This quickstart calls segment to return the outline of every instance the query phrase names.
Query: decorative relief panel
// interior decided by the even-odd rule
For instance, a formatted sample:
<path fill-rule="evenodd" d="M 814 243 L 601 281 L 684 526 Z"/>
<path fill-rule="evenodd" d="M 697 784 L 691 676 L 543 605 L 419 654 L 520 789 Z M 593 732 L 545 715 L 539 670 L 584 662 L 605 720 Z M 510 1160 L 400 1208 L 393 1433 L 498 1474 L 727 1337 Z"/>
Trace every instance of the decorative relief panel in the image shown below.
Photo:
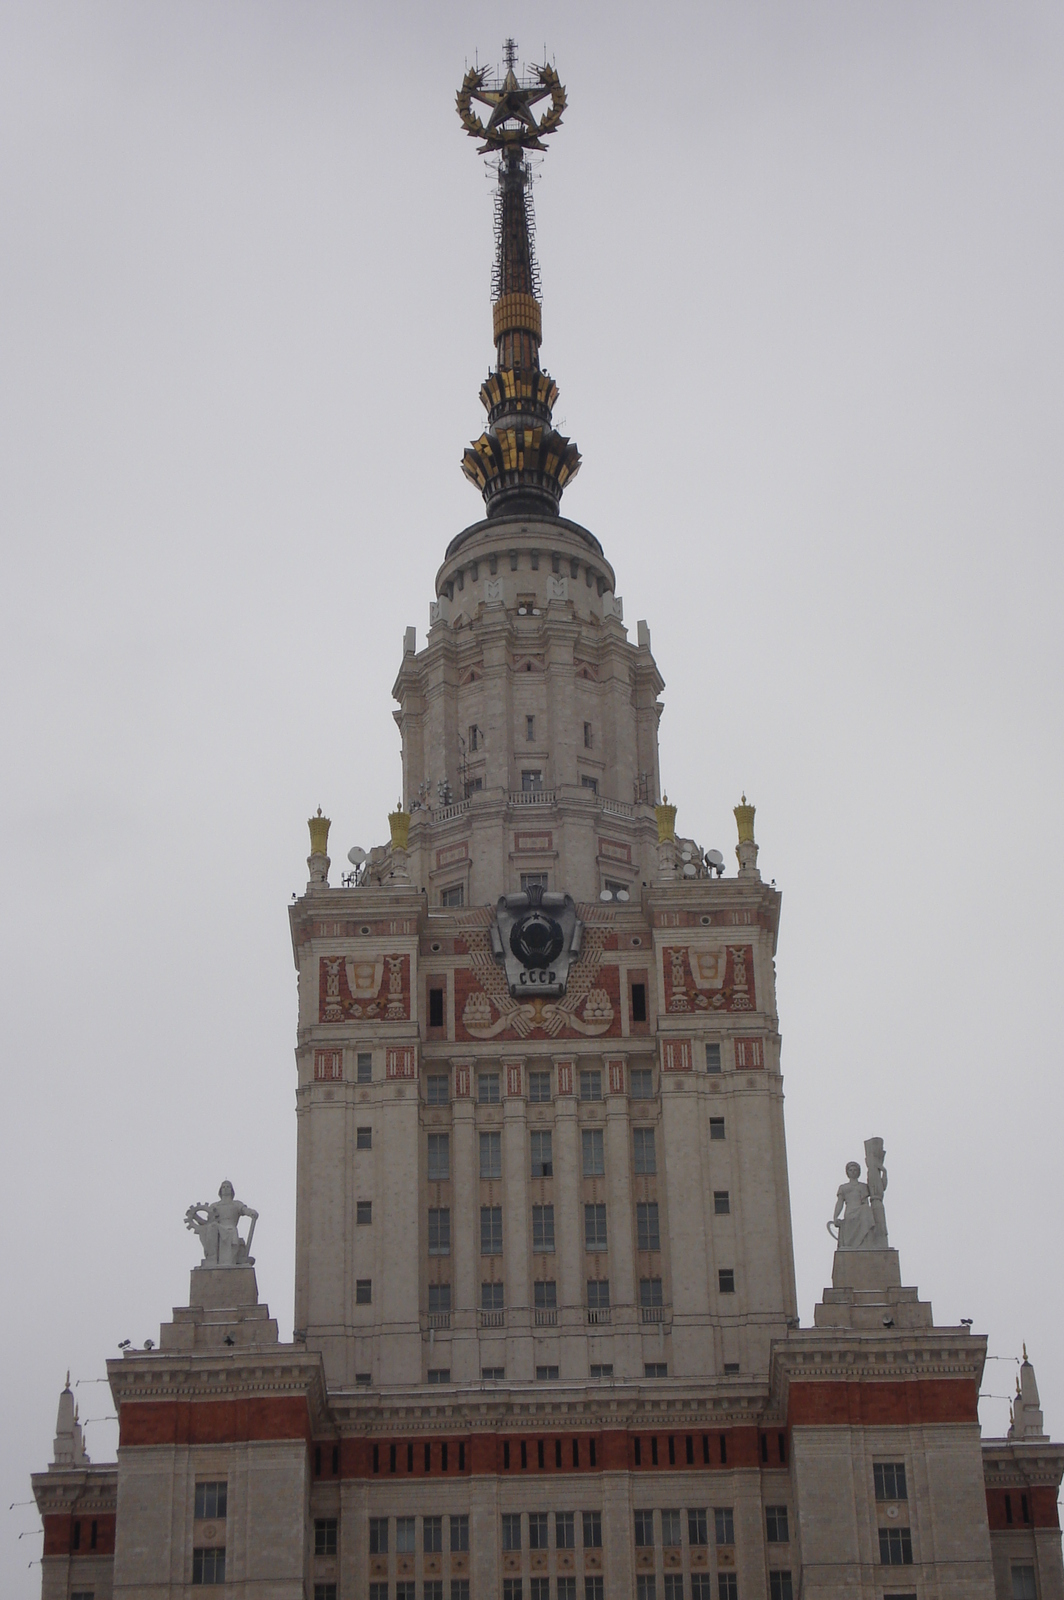
<path fill-rule="evenodd" d="M 749 1036 L 739 1036 L 734 1040 L 735 1056 L 735 1064 L 737 1069 L 758 1069 L 764 1067 L 764 1043 L 762 1038 Z"/>
<path fill-rule="evenodd" d="M 469 935 L 471 967 L 454 970 L 456 1037 L 466 1040 L 485 1040 L 508 1034 L 523 1039 L 540 1032 L 551 1037 L 620 1037 L 620 977 L 617 965 L 603 965 L 607 928 L 586 924 L 580 957 L 571 965 L 565 994 L 557 999 L 516 999 L 511 996 L 505 969 L 494 959 L 488 932 Z"/>
<path fill-rule="evenodd" d="M 573 1091 L 573 1081 L 574 1063 L 570 1059 L 557 1062 L 557 1095 L 571 1095 Z"/>
<path fill-rule="evenodd" d="M 553 850 L 552 834 L 550 830 L 532 831 L 516 831 L 514 837 L 514 849 L 518 852 L 530 852 L 534 853 L 549 852 Z"/>
<path fill-rule="evenodd" d="M 417 1054 L 415 1046 L 404 1046 L 402 1047 L 389 1047 L 386 1052 L 386 1075 L 388 1079 L 413 1079 L 417 1072 Z"/>
<path fill-rule="evenodd" d="M 368 1019 L 388 1021 L 409 1021 L 411 1017 L 410 981 L 410 956 L 405 954 L 381 955 L 364 960 L 347 957 L 321 957 L 319 964 L 319 1018 L 320 1022 L 335 1023 Z"/>
<path fill-rule="evenodd" d="M 624 1060 L 619 1058 L 607 1059 L 607 1066 L 609 1093 L 614 1094 L 623 1094 L 625 1089 Z"/>
<path fill-rule="evenodd" d="M 454 1071 L 454 1092 L 455 1098 L 468 1098 L 470 1094 L 471 1071 L 469 1063 L 456 1063 Z"/>
<path fill-rule="evenodd" d="M 315 1080 L 320 1081 L 335 1081 L 342 1079 L 342 1052 L 338 1050 L 316 1050 L 314 1054 Z"/>
<path fill-rule="evenodd" d="M 599 837 L 598 842 L 598 853 L 600 858 L 614 861 L 627 865 L 631 865 L 631 846 L 625 842 Z"/>
<path fill-rule="evenodd" d="M 693 1064 L 693 1042 L 687 1038 L 679 1040 L 667 1040 L 662 1042 L 662 1067 L 664 1072 L 691 1072 Z"/>
<path fill-rule="evenodd" d="M 522 1063 L 518 1061 L 509 1061 L 504 1063 L 506 1071 L 507 1095 L 511 1097 L 519 1097 L 522 1092 Z"/>
<path fill-rule="evenodd" d="M 698 946 L 676 945 L 664 947 L 662 952 L 665 999 L 665 1010 L 670 1013 L 696 1012 L 702 1010 L 747 1011 L 756 1009 L 753 968 L 753 948 L 749 946 Z"/>
<path fill-rule="evenodd" d="M 436 852 L 436 868 L 440 869 L 448 866 L 466 861 L 469 857 L 468 843 L 463 841 L 458 843 L 439 848 Z"/>

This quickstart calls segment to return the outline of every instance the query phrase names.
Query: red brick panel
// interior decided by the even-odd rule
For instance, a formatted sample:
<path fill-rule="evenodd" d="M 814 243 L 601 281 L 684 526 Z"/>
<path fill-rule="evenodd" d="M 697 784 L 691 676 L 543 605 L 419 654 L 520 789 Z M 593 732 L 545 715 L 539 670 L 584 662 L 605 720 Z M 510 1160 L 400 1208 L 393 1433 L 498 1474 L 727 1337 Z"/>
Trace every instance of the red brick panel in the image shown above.
<path fill-rule="evenodd" d="M 611 1430 L 591 1434 L 553 1433 L 448 1435 L 372 1440 L 345 1437 L 340 1448 L 340 1475 L 344 1478 L 451 1476 L 469 1475 L 502 1476 L 545 1473 L 562 1474 L 666 1468 L 759 1468 L 761 1464 L 757 1427 L 748 1427 L 653 1434 Z M 332 1452 L 333 1440 L 322 1444 L 323 1476 Z M 444 1467 L 443 1444 L 448 1448 Z"/>
<path fill-rule="evenodd" d="M 134 1401 L 122 1403 L 120 1414 L 120 1443 L 123 1447 L 166 1444 L 183 1445 L 229 1443 L 266 1440 L 311 1439 L 307 1402 L 298 1397 L 207 1401 Z"/>
<path fill-rule="evenodd" d="M 73 1520 L 70 1516 L 61 1514 L 45 1514 L 43 1518 L 44 1530 L 43 1556 L 65 1555 L 69 1553 L 72 1541 L 72 1524 Z"/>
<path fill-rule="evenodd" d="M 792 1382 L 789 1393 L 788 1426 L 908 1426 L 931 1424 L 977 1422 L 977 1385 L 972 1379 L 921 1379 L 917 1380 L 841 1382 L 830 1381 Z"/>
<path fill-rule="evenodd" d="M 1056 1487 L 1035 1486 L 1026 1488 L 986 1488 L 988 1522 L 992 1531 L 1003 1531 L 1027 1528 L 1059 1528 Z"/>
<path fill-rule="evenodd" d="M 44 1556 L 66 1555 L 75 1552 L 74 1531 L 76 1524 L 80 1524 L 80 1538 L 76 1551 L 79 1556 L 113 1556 L 115 1545 L 115 1514 L 82 1515 L 47 1514 L 43 1517 L 44 1529 Z M 92 1527 L 96 1525 L 96 1543 L 92 1543 Z"/>

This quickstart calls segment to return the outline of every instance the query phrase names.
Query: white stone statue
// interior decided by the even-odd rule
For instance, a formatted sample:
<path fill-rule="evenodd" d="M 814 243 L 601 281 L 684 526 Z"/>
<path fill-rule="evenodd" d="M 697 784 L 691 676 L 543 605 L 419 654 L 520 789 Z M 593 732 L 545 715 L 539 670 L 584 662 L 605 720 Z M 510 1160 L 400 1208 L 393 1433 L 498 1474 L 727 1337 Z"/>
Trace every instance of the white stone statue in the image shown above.
<path fill-rule="evenodd" d="M 887 1250 L 888 1244 L 883 1198 L 887 1185 L 887 1172 L 883 1164 L 884 1152 L 882 1139 L 874 1138 L 865 1142 L 868 1183 L 860 1182 L 861 1165 L 854 1160 L 846 1165 L 847 1182 L 839 1186 L 833 1218 L 827 1225 L 840 1250 Z"/>
<path fill-rule="evenodd" d="M 236 1199 L 233 1185 L 226 1179 L 219 1188 L 219 1198 L 216 1202 L 192 1204 L 185 1213 L 185 1226 L 198 1235 L 205 1257 L 199 1266 L 209 1268 L 254 1266 L 254 1258 L 249 1253 L 259 1212 Z M 246 1216 L 252 1220 L 246 1242 L 238 1233 L 239 1218 Z"/>

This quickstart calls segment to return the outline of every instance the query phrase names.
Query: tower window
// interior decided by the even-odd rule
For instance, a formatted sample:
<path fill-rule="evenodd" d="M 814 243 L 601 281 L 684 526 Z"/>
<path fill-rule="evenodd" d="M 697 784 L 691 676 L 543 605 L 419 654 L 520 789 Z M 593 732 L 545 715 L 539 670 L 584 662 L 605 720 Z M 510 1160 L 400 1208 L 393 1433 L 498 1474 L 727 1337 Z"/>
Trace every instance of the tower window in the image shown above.
<path fill-rule="evenodd" d="M 595 794 L 598 794 L 598 779 L 583 773 L 581 776 L 581 787 Z"/>
<path fill-rule="evenodd" d="M 488 1312 L 495 1312 L 504 1310 L 504 1287 L 502 1283 L 490 1282 L 483 1282 L 481 1286 L 481 1310 Z"/>
<path fill-rule="evenodd" d="M 542 790 L 543 786 L 542 769 L 526 769 L 521 772 L 521 786 L 523 792 L 538 792 Z"/>
<path fill-rule="evenodd" d="M 585 1204 L 585 1249 L 590 1252 L 606 1251 L 607 1247 L 607 1224 L 605 1204 Z"/>
<path fill-rule="evenodd" d="M 197 1482 L 195 1486 L 194 1515 L 196 1519 L 225 1520 L 227 1513 L 227 1480 Z"/>
<path fill-rule="evenodd" d="M 880 1563 L 886 1565 L 908 1565 L 913 1563 L 910 1528 L 906 1527 L 899 1528 L 879 1528 Z"/>
<path fill-rule="evenodd" d="M 735 1291 L 735 1278 L 734 1269 L 725 1269 L 723 1268 L 718 1270 L 718 1278 L 719 1292 L 722 1294 L 733 1294 Z"/>
<path fill-rule="evenodd" d="M 637 1248 L 642 1251 L 660 1251 L 660 1236 L 658 1202 L 639 1202 L 636 1207 L 637 1219 Z"/>
<path fill-rule="evenodd" d="M 469 1514 L 453 1514 L 449 1516 L 450 1548 L 452 1552 L 464 1552 L 469 1550 Z"/>
<path fill-rule="evenodd" d="M 482 1132 L 479 1136 L 479 1174 L 481 1179 L 488 1180 L 502 1179 L 501 1132 Z"/>
<path fill-rule="evenodd" d="M 430 1315 L 448 1314 L 451 1310 L 451 1283 L 440 1283 L 438 1284 L 430 1284 L 428 1288 L 428 1310 Z"/>
<path fill-rule="evenodd" d="M 538 1310 L 553 1310 L 557 1308 L 557 1288 L 555 1280 L 539 1280 L 534 1283 L 534 1308 Z"/>
<path fill-rule="evenodd" d="M 722 1071 L 721 1060 L 721 1047 L 719 1042 L 708 1042 L 705 1047 L 706 1055 L 706 1071 L 711 1074 L 718 1074 Z"/>
<path fill-rule="evenodd" d="M 445 908 L 453 908 L 462 907 L 464 903 L 464 885 L 458 884 L 440 890 L 440 907 Z"/>
<path fill-rule="evenodd" d="M 784 1543 L 789 1542 L 789 1522 L 787 1506 L 766 1506 L 766 1530 L 768 1542 Z"/>
<path fill-rule="evenodd" d="M 598 1177 L 604 1175 L 604 1135 L 602 1129 L 583 1129 L 582 1134 L 582 1164 L 584 1177 Z"/>
<path fill-rule="evenodd" d="M 631 1001 L 632 1021 L 638 1023 L 645 1023 L 647 1018 L 646 985 L 642 982 L 633 982 L 631 986 Z"/>
<path fill-rule="evenodd" d="M 442 988 L 434 987 L 429 989 L 429 1027 L 444 1027 L 444 992 Z"/>
<path fill-rule="evenodd" d="M 429 1133 L 428 1137 L 428 1161 L 427 1176 L 429 1182 L 445 1182 L 449 1180 L 449 1133 Z"/>
<path fill-rule="evenodd" d="M 220 1585 L 225 1583 L 225 1547 L 207 1547 L 193 1549 L 192 1585 Z"/>
<path fill-rule="evenodd" d="M 532 1205 L 533 1251 L 537 1253 L 551 1253 L 555 1250 L 554 1205 Z"/>
<path fill-rule="evenodd" d="M 482 1104 L 500 1104 L 500 1075 L 496 1072 L 480 1072 L 478 1076 L 478 1101 Z"/>
<path fill-rule="evenodd" d="M 356 1201 L 356 1226 L 371 1225 L 372 1221 L 372 1201 Z"/>
<path fill-rule="evenodd" d="M 709 1122 L 711 1140 L 722 1140 L 726 1139 L 725 1121 L 724 1117 L 710 1117 Z"/>
<path fill-rule="evenodd" d="M 634 1172 L 640 1175 L 651 1175 L 656 1173 L 656 1160 L 655 1133 L 653 1128 L 636 1127 L 633 1131 L 634 1155 Z"/>
<path fill-rule="evenodd" d="M 531 1177 L 536 1178 L 544 1178 L 553 1176 L 552 1145 L 552 1134 L 550 1130 L 535 1130 L 530 1133 L 531 1157 Z"/>
<path fill-rule="evenodd" d="M 372 1079 L 372 1052 L 359 1052 L 357 1055 L 356 1080 L 359 1084 L 371 1083 Z"/>
<path fill-rule="evenodd" d="M 717 1545 L 731 1546 L 735 1544 L 733 1507 L 718 1507 L 714 1509 L 715 1541 Z"/>
<path fill-rule="evenodd" d="M 873 1468 L 875 1497 L 877 1501 L 903 1501 L 907 1499 L 907 1487 L 905 1466 L 903 1462 L 875 1462 Z"/>
<path fill-rule="evenodd" d="M 668 1374 L 667 1363 L 644 1363 L 644 1376 L 648 1379 L 662 1379 L 667 1378 Z"/>
<path fill-rule="evenodd" d="M 714 1213 L 717 1215 L 726 1215 L 730 1213 L 730 1195 L 729 1191 L 714 1191 Z"/>
<path fill-rule="evenodd" d="M 551 1102 L 551 1075 L 549 1070 L 530 1071 L 528 1077 L 529 1101 L 533 1103 Z"/>
<path fill-rule="evenodd" d="M 450 1254 L 450 1209 L 446 1207 L 428 1209 L 428 1252 L 430 1256 L 445 1256 Z"/>
<path fill-rule="evenodd" d="M 356 1305 L 368 1305 L 372 1303 L 372 1280 L 356 1280 Z"/>
<path fill-rule="evenodd" d="M 526 715 L 525 722 L 525 736 L 527 741 L 533 741 L 535 738 L 535 717 L 532 715 Z"/>
<path fill-rule="evenodd" d="M 589 750 L 593 748 L 593 737 L 592 724 L 589 722 L 584 722 L 583 727 L 583 732 L 584 748 Z"/>
<path fill-rule="evenodd" d="M 428 1074 L 426 1088 L 426 1096 L 427 1104 L 431 1106 L 441 1106 L 449 1103 L 449 1075 L 445 1073 Z"/>
<path fill-rule="evenodd" d="M 630 1094 L 633 1099 L 651 1099 L 653 1095 L 653 1072 L 651 1068 L 632 1068 L 630 1075 Z"/>
<path fill-rule="evenodd" d="M 585 1101 L 602 1101 L 602 1076 L 601 1071 L 594 1069 L 583 1069 L 580 1073 L 580 1100 Z"/>
<path fill-rule="evenodd" d="M 480 1208 L 481 1254 L 486 1256 L 502 1254 L 502 1206 Z"/>
<path fill-rule="evenodd" d="M 469 728 L 468 745 L 470 752 L 475 752 L 480 749 L 482 736 L 481 731 L 477 725 L 471 725 Z"/>
<path fill-rule="evenodd" d="M 658 1278 L 644 1278 L 639 1280 L 639 1301 L 641 1309 L 656 1309 L 664 1306 L 662 1280 Z"/>
<path fill-rule="evenodd" d="M 314 1552 L 316 1556 L 336 1555 L 337 1551 L 338 1518 L 320 1518 L 315 1520 L 314 1527 Z"/>
<path fill-rule="evenodd" d="M 608 1279 L 589 1279 L 586 1284 L 588 1309 L 592 1311 L 609 1310 L 610 1306 L 610 1288 Z"/>
<path fill-rule="evenodd" d="M 361 1126 L 356 1129 L 356 1150 L 369 1150 L 372 1146 L 372 1128 Z"/>

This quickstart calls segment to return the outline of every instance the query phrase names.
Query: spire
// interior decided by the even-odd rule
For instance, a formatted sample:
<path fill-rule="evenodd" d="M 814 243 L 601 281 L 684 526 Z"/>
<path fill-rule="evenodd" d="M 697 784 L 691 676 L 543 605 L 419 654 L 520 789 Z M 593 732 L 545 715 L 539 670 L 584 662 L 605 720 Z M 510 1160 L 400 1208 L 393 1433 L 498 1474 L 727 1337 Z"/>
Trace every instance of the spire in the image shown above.
<path fill-rule="evenodd" d="M 90 1461 L 83 1447 L 82 1431 L 70 1383 L 70 1374 L 68 1370 L 65 1386 L 60 1395 L 53 1451 L 53 1468 L 63 1469 L 85 1465 Z"/>
<path fill-rule="evenodd" d="M 562 490 L 579 469 L 580 455 L 575 444 L 552 428 L 552 414 L 558 387 L 539 364 L 542 318 L 531 194 L 532 171 L 525 152 L 546 149 L 542 138 L 558 128 L 566 105 L 565 90 L 550 64 L 534 67 L 531 78 L 519 79 L 515 73 L 517 45 L 509 38 L 504 44 L 506 75 L 490 79 L 487 67 L 468 70 L 456 100 L 460 119 L 469 134 L 484 141 L 479 150 L 498 156 L 495 207 L 496 258 L 493 273 L 493 335 L 496 346 L 496 366 L 480 389 L 480 397 L 488 416 L 488 429 L 464 452 L 462 471 L 482 491 L 489 517 L 528 512 L 557 516 Z M 538 120 L 531 107 L 550 96 L 550 104 Z M 472 108 L 475 102 L 491 109 L 486 124 Z"/>
<path fill-rule="evenodd" d="M 1017 1393 L 1013 1403 L 1013 1418 L 1008 1437 L 1015 1441 L 1045 1439 L 1044 1420 L 1033 1366 L 1028 1358 L 1025 1343 L 1023 1349 L 1023 1360 L 1017 1380 Z"/>

